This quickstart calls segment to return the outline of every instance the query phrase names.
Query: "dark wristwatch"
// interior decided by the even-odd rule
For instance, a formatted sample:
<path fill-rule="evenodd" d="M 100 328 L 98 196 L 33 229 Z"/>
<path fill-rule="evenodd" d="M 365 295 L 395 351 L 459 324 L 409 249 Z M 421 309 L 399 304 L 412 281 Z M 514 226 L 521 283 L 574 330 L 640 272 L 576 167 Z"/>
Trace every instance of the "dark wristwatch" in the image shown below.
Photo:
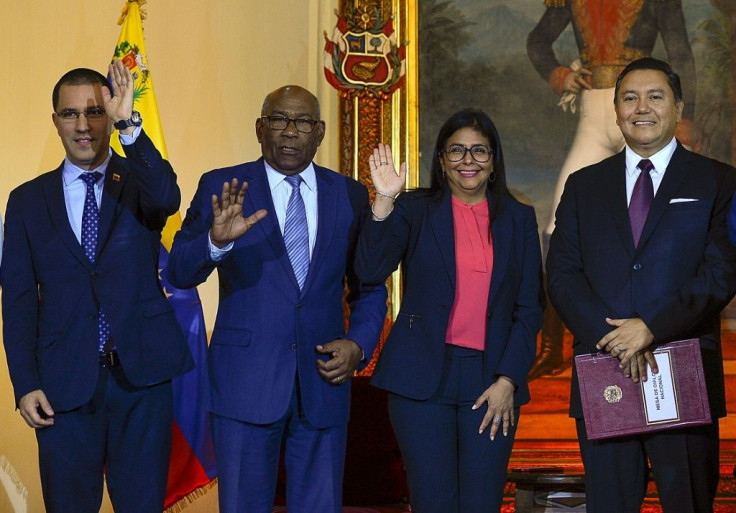
<path fill-rule="evenodd" d="M 133 110 L 129 119 L 119 121 L 114 124 L 114 128 L 120 130 L 124 130 L 132 126 L 138 127 L 142 125 L 142 117 L 138 111 Z"/>

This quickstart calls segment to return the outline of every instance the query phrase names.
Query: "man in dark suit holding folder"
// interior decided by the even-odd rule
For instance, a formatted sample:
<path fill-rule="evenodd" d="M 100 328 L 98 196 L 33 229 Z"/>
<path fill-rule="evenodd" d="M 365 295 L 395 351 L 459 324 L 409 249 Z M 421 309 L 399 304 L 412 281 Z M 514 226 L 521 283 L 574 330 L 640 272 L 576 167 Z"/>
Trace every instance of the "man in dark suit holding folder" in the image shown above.
<path fill-rule="evenodd" d="M 736 250 L 728 240 L 726 217 L 736 185 L 736 169 L 686 150 L 673 136 L 684 109 L 679 78 L 667 63 L 647 57 L 630 63 L 621 73 L 616 84 L 614 103 L 618 124 L 627 143 L 623 152 L 569 176 L 557 213 L 547 263 L 550 298 L 574 336 L 574 354 L 604 351 L 621 360 L 622 372 L 636 382 L 646 379 L 647 363 L 657 372 L 652 352 L 662 342 L 699 337 L 713 424 L 597 441 L 587 439 L 577 379 L 573 371 L 570 413 L 575 418 L 586 476 L 587 506 L 589 512 L 639 512 L 646 492 L 650 462 L 664 511 L 711 512 L 719 476 L 718 418 L 726 415 L 723 369 L 720 342 L 720 313 L 736 292 Z"/>

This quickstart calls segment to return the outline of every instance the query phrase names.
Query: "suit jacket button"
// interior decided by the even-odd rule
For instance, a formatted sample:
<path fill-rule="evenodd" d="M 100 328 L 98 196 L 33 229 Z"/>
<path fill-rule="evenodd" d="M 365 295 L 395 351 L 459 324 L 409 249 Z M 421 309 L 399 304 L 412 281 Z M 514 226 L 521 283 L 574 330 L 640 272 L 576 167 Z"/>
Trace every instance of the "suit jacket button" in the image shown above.
<path fill-rule="evenodd" d="M 488 312 L 487 314 L 487 318 L 489 318 L 489 320 L 492 316 L 492 312 Z"/>
<path fill-rule="evenodd" d="M 304 305 L 300 303 L 296 305 L 296 309 L 300 311 L 303 310 L 304 306 Z"/>
<path fill-rule="evenodd" d="M 291 350 L 295 352 L 297 351 L 297 346 L 296 344 L 292 344 L 291 346 Z"/>
<path fill-rule="evenodd" d="M 99 276 L 100 275 L 96 272 L 92 272 L 91 275 L 91 276 L 93 279 L 97 279 Z"/>
<path fill-rule="evenodd" d="M 633 265 L 633 270 L 637 271 L 641 269 L 641 267 L 642 267 L 640 263 L 637 263 Z"/>

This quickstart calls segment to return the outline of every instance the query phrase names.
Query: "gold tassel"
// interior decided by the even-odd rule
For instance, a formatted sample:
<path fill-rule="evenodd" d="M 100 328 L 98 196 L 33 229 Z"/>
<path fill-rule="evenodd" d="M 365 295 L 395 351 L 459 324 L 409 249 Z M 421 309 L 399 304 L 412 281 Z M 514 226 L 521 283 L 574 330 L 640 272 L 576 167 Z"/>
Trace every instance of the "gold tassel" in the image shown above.
<path fill-rule="evenodd" d="M 203 496 L 215 486 L 216 486 L 218 480 L 216 478 L 207 484 L 200 487 L 189 494 L 183 497 L 169 508 L 165 509 L 163 513 L 181 513 L 191 504 Z"/>
<path fill-rule="evenodd" d="M 127 0 L 123 8 L 122 9 L 121 14 L 118 20 L 117 25 L 122 25 L 123 24 L 128 12 L 128 3 L 138 3 L 139 7 L 142 7 L 148 0 Z M 145 20 L 147 13 L 142 8 L 140 9 L 141 15 L 141 20 Z"/>
<path fill-rule="evenodd" d="M 565 7 L 566 3 L 566 0 L 544 0 L 545 6 L 549 8 L 558 8 Z"/>

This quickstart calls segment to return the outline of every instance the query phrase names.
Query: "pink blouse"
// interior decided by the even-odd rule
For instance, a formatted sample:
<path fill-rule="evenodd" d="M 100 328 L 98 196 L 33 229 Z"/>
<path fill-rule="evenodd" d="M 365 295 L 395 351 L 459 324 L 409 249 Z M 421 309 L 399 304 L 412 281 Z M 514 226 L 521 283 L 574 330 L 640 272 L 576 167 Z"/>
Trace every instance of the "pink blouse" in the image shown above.
<path fill-rule="evenodd" d="M 487 200 L 474 205 L 465 204 L 453 196 L 452 202 L 455 242 L 456 268 L 456 282 L 455 295 L 446 336 L 446 343 L 484 351 L 485 345 L 487 307 L 493 264 L 493 244 L 489 229 L 490 223 Z"/>

